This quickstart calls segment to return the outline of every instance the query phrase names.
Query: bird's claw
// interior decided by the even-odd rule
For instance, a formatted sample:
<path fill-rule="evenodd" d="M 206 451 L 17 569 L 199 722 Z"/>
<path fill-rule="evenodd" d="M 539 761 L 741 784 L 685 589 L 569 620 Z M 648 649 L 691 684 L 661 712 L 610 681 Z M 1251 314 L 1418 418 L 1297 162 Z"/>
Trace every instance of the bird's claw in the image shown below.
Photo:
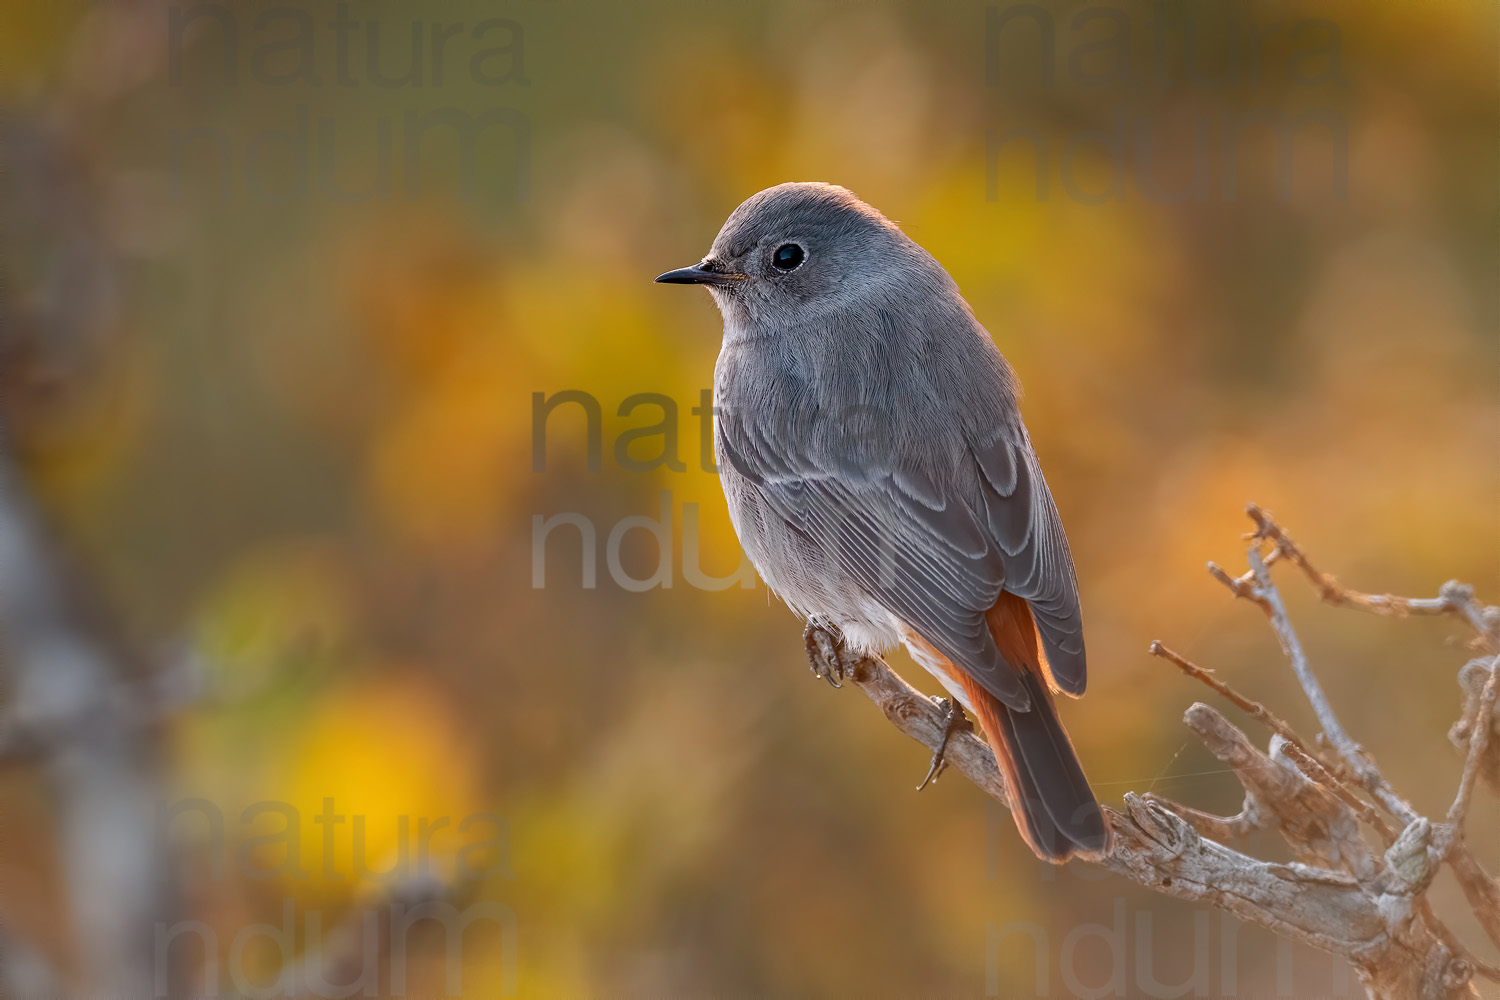
<path fill-rule="evenodd" d="M 830 623 L 813 618 L 807 623 L 803 635 L 811 669 L 814 675 L 825 680 L 834 688 L 840 688 L 842 680 L 849 676 L 848 666 L 844 659 L 844 640 L 838 629 Z"/>
<path fill-rule="evenodd" d="M 973 732 L 973 726 L 956 700 L 948 698 L 938 699 L 938 704 L 944 706 L 944 732 L 938 747 L 932 757 L 928 772 L 916 790 L 921 791 L 930 783 L 935 782 L 946 767 L 945 751 L 952 736 L 959 731 Z"/>

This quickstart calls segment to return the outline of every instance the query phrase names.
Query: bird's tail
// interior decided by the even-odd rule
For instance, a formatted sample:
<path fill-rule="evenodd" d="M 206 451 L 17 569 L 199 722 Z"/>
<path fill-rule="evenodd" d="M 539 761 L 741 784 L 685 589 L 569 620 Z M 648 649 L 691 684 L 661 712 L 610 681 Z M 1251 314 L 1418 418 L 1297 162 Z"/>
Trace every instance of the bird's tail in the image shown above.
<path fill-rule="evenodd" d="M 1041 859 L 1061 864 L 1075 856 L 1100 857 L 1110 850 L 1110 830 L 1055 709 L 1046 666 L 1028 603 L 1014 595 L 1004 592 L 987 616 L 990 629 L 1005 659 L 1021 671 L 1031 702 L 1030 711 L 1014 712 L 963 671 L 956 671 L 994 751 L 1010 795 L 1010 807 L 1022 836 Z"/>

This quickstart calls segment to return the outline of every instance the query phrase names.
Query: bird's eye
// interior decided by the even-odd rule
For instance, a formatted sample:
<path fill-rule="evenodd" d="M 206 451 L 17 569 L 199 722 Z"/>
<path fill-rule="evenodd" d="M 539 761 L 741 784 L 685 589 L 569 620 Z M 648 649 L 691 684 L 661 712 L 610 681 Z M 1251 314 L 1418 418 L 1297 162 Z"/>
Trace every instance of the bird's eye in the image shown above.
<path fill-rule="evenodd" d="M 803 262 L 805 255 L 802 247 L 794 243 L 788 243 L 777 248 L 774 252 L 772 262 L 774 267 L 782 271 L 791 271 Z"/>

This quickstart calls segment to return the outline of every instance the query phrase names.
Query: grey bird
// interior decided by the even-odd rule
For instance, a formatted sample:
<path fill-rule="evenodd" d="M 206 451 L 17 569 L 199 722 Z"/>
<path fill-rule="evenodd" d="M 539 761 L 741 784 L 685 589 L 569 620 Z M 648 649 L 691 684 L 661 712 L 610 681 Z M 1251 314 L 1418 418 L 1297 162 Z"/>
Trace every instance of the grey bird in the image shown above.
<path fill-rule="evenodd" d="M 756 193 L 733 211 L 700 264 L 659 275 L 657 282 L 705 285 L 723 314 L 725 335 L 715 371 L 715 453 L 730 514 L 742 545 L 766 584 L 814 628 L 825 629 L 845 652 L 879 655 L 900 644 L 979 720 L 1003 773 L 1017 827 L 1037 856 L 1053 862 L 1108 853 L 1111 834 L 1057 713 L 1052 694 L 1082 695 L 1087 678 L 1076 574 L 1062 524 L 1019 412 L 1017 379 L 943 267 L 882 214 L 840 186 L 788 182 Z"/>

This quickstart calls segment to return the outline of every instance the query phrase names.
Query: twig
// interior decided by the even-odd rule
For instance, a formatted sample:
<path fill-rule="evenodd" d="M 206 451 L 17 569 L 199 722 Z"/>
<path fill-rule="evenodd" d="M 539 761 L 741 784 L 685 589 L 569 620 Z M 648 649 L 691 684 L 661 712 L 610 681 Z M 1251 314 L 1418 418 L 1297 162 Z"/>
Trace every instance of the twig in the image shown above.
<path fill-rule="evenodd" d="M 1206 837 L 1223 842 L 1241 839 L 1265 827 L 1265 811 L 1248 791 L 1240 812 L 1231 817 L 1218 816 L 1147 791 L 1142 797 L 1146 801 L 1160 804 L 1171 810 L 1187 822 L 1199 833 Z"/>
<path fill-rule="evenodd" d="M 1496 945 L 1500 947 L 1500 884 L 1485 871 L 1462 838 L 1456 838 L 1448 848 L 1445 860 L 1454 873 L 1467 900 L 1485 932 Z"/>
<path fill-rule="evenodd" d="M 1490 740 L 1500 679 L 1500 655 L 1491 664 L 1489 677 L 1479 693 L 1470 730 L 1468 752 L 1457 792 L 1448 812 L 1446 825 L 1441 835 L 1440 851 L 1453 870 L 1480 923 L 1496 945 L 1500 945 L 1500 884 L 1485 870 L 1464 839 L 1463 827 L 1478 774 Z"/>
<path fill-rule="evenodd" d="M 1500 982 L 1500 968 L 1477 958 L 1452 933 L 1435 915 L 1427 898 L 1424 896 L 1418 899 L 1417 912 L 1438 935 L 1455 955 L 1457 955 L 1473 969 L 1474 973 L 1492 981 Z"/>
<path fill-rule="evenodd" d="M 1464 696 L 1464 704 L 1459 718 L 1449 729 L 1449 741 L 1461 752 L 1467 753 L 1477 718 L 1485 686 L 1499 665 L 1494 657 L 1472 659 L 1459 670 L 1458 682 Z M 1492 712 L 1488 743 L 1479 761 L 1479 775 L 1496 794 L 1500 796 L 1500 711 Z"/>
<path fill-rule="evenodd" d="M 1253 583 L 1253 571 L 1239 577 L 1232 577 L 1215 562 L 1211 561 L 1206 564 L 1208 572 L 1227 587 L 1236 597 L 1248 600 L 1256 604 L 1270 616 L 1273 612 L 1271 605 L 1256 589 Z"/>
<path fill-rule="evenodd" d="M 1358 815 L 1360 819 L 1372 827 L 1378 833 L 1386 847 L 1395 841 L 1397 834 L 1374 807 L 1350 793 L 1343 781 L 1339 780 L 1300 744 L 1287 741 L 1282 750 L 1304 774 L 1328 788 Z"/>
<path fill-rule="evenodd" d="M 1348 765 L 1363 786 L 1382 806 L 1405 826 L 1421 818 L 1415 809 L 1397 794 L 1361 747 L 1343 729 L 1310 665 L 1257 544 L 1252 544 L 1247 554 L 1256 582 L 1255 591 L 1266 603 L 1271 624 L 1327 739 Z"/>
<path fill-rule="evenodd" d="M 1217 679 L 1212 672 L 1193 663 L 1171 649 L 1159 640 L 1154 640 L 1148 650 L 1152 655 L 1165 659 L 1179 667 L 1185 674 L 1207 685 L 1242 710 L 1290 742 L 1301 745 L 1299 739 L 1287 724 L 1268 710 L 1262 704 L 1240 694 L 1227 684 Z"/>
<path fill-rule="evenodd" d="M 1148 649 L 1152 654 L 1173 663 L 1189 676 L 1202 682 L 1223 696 L 1237 707 L 1265 725 L 1286 741 L 1286 752 L 1296 765 L 1312 780 L 1327 788 L 1336 795 L 1362 819 L 1371 824 L 1389 845 L 1396 835 L 1372 807 L 1348 792 L 1342 780 L 1309 748 L 1296 735 L 1289 725 L 1269 711 L 1263 704 L 1248 698 L 1214 676 L 1212 672 L 1193 663 L 1167 647 L 1159 640 L 1155 640 Z"/>
<path fill-rule="evenodd" d="M 1443 584 L 1437 598 L 1409 598 L 1388 594 L 1368 594 L 1342 586 L 1336 578 L 1315 568 L 1306 556 L 1269 512 L 1254 504 L 1249 504 L 1245 511 L 1258 527 L 1250 536 L 1253 540 L 1269 540 L 1275 545 L 1268 563 L 1284 558 L 1296 565 L 1308 579 L 1323 601 L 1335 606 L 1352 608 L 1387 617 L 1454 614 L 1468 621 L 1491 651 L 1500 651 L 1500 619 L 1490 620 L 1493 609 L 1486 609 L 1475 599 L 1472 587 L 1453 581 Z"/>
<path fill-rule="evenodd" d="M 1255 594 L 1263 600 L 1273 628 L 1323 731 L 1336 750 L 1353 766 L 1358 766 L 1352 758 L 1360 756 L 1359 748 L 1343 729 L 1309 663 L 1296 633 L 1291 625 L 1283 602 L 1258 547 L 1252 546 L 1247 555 L 1256 581 Z"/>
<path fill-rule="evenodd" d="M 1461 836 L 1463 823 L 1468 811 L 1474 785 L 1490 740 L 1497 695 L 1500 690 L 1500 656 L 1496 656 L 1491 664 L 1489 677 L 1481 690 L 1474 718 L 1471 723 L 1467 755 L 1458 790 L 1447 815 L 1447 822 L 1455 836 Z"/>

